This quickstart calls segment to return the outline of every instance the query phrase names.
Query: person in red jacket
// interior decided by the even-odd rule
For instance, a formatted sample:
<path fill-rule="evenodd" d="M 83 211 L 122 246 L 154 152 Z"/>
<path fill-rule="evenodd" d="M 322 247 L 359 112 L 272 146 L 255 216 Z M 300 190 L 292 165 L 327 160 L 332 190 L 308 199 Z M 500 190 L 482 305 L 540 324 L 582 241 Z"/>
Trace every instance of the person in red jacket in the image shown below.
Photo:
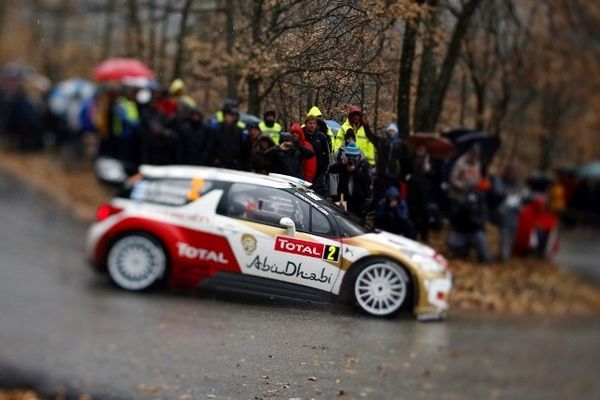
<path fill-rule="evenodd" d="M 303 168 L 304 180 L 308 181 L 312 183 L 314 178 L 316 174 L 317 166 L 317 161 L 315 156 L 311 157 L 303 160 Z M 294 123 L 290 129 L 290 133 L 298 140 L 301 145 L 306 147 L 314 152 L 314 149 L 311 143 L 307 141 L 304 135 L 304 131 L 299 123 Z"/>

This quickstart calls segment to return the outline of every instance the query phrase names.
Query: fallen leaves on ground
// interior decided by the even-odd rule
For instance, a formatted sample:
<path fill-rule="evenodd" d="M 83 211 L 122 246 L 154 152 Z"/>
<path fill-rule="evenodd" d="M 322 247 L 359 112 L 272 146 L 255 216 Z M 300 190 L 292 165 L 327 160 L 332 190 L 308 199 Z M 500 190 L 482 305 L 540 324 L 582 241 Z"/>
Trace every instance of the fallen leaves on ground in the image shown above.
<path fill-rule="evenodd" d="M 71 209 L 77 217 L 89 220 L 93 220 L 98 205 L 110 198 L 110 192 L 103 186 L 99 184 L 95 176 L 91 160 L 83 160 L 76 166 L 69 167 L 69 171 L 57 155 L 50 153 L 16 153 L 1 149 L 0 154 L 0 168 L 21 181 L 26 182 L 54 199 L 60 204 Z"/>
<path fill-rule="evenodd" d="M 8 390 L 0 389 L 0 400 L 41 400 L 41 398 L 34 392 L 30 390 Z"/>
<path fill-rule="evenodd" d="M 560 270 L 555 265 L 548 261 L 533 259 L 515 259 L 507 263 L 484 266 L 458 260 L 452 260 L 454 288 L 450 298 L 451 308 L 457 309 L 497 311 L 518 314 L 551 314 L 555 315 L 592 313 L 600 311 L 600 290 L 583 282 L 571 274 Z"/>

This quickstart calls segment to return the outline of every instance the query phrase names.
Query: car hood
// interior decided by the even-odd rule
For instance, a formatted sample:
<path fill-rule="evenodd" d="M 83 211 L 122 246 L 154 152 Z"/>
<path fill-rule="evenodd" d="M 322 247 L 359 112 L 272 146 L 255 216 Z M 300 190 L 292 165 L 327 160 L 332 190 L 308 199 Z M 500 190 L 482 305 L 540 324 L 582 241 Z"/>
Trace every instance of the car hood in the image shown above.
<path fill-rule="evenodd" d="M 375 233 L 370 233 L 361 237 L 367 240 L 375 242 L 402 252 L 409 256 L 415 254 L 417 254 L 428 257 L 435 257 L 436 251 L 430 247 L 409 239 L 402 236 L 383 231 L 380 231 Z"/>

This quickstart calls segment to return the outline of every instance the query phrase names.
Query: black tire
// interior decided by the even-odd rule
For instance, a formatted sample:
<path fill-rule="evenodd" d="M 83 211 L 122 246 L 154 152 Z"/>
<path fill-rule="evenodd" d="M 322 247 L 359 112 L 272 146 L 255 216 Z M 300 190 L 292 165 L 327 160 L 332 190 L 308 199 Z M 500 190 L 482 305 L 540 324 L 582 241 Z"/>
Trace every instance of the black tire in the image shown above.
<path fill-rule="evenodd" d="M 148 235 L 140 233 L 133 233 L 124 236 L 115 241 L 108 252 L 107 263 L 107 271 L 113 283 L 123 289 L 130 291 L 140 291 L 145 290 L 157 284 L 162 278 L 166 272 L 167 266 L 167 256 L 161 243 L 154 238 Z"/>
<path fill-rule="evenodd" d="M 403 311 L 408 311 L 413 303 L 413 285 L 409 273 L 400 265 L 396 262 L 385 258 L 372 258 L 351 270 L 348 282 L 344 290 L 345 296 L 365 314 L 378 317 L 391 317 Z"/>

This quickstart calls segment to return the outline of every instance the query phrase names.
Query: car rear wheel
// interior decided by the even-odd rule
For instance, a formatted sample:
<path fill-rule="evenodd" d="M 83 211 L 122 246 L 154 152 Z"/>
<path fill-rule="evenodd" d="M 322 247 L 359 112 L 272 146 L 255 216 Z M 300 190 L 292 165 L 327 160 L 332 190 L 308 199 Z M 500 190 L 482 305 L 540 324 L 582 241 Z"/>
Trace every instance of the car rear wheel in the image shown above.
<path fill-rule="evenodd" d="M 357 273 L 353 286 L 354 299 L 361 310 L 371 315 L 378 316 L 392 316 L 406 306 L 410 298 L 409 293 L 411 284 L 407 273 L 402 267 L 392 261 L 384 260 L 376 260 L 362 267 Z"/>
<path fill-rule="evenodd" d="M 132 291 L 139 291 L 149 288 L 162 278 L 166 269 L 167 259 L 164 251 L 160 243 L 153 238 L 145 235 L 137 234 L 132 234 L 121 238 L 112 246 L 109 253 L 107 262 L 109 275 L 112 281 L 118 286 L 124 289 Z"/>

